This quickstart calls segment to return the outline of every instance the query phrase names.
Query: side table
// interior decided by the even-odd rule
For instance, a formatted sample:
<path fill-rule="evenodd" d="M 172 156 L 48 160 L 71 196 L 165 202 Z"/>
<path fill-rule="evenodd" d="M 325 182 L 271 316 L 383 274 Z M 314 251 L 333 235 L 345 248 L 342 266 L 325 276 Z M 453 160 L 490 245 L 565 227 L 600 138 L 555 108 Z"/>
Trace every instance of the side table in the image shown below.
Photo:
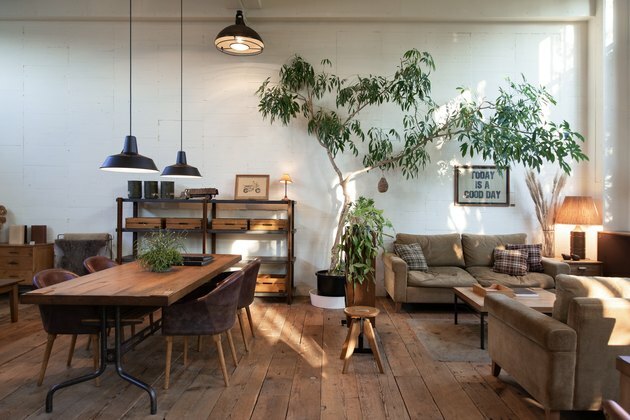
<path fill-rule="evenodd" d="M 603 276 L 603 262 L 594 260 L 584 259 L 575 261 L 573 260 L 565 260 L 561 258 L 555 258 L 558 260 L 567 263 L 570 267 L 570 274 L 574 275 L 585 276 Z"/>
<path fill-rule="evenodd" d="M 19 279 L 0 279 L 0 294 L 9 293 L 9 298 L 11 318 L 11 322 L 18 322 L 18 284 L 22 281 Z"/>

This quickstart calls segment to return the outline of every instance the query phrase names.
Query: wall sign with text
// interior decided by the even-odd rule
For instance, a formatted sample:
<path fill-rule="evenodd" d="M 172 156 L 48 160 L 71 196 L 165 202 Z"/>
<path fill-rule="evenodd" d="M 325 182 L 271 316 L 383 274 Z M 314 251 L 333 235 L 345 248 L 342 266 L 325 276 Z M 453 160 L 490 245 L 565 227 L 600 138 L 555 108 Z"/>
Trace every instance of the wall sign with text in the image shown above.
<path fill-rule="evenodd" d="M 455 166 L 455 205 L 501 206 L 509 206 L 509 168 L 505 168 L 500 173 L 496 166 L 476 166 Z"/>

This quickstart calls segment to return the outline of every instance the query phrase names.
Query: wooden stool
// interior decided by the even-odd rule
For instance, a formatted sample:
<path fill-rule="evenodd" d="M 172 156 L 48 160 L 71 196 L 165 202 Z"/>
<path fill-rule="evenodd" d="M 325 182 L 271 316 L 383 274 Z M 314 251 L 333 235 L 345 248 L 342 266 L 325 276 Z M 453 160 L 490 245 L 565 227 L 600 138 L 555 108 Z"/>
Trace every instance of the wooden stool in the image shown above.
<path fill-rule="evenodd" d="M 356 347 L 359 334 L 363 333 L 367 338 L 374 357 L 379 368 L 380 373 L 384 373 L 383 367 L 373 328 L 369 318 L 374 318 L 380 313 L 379 309 L 367 306 L 352 306 L 344 309 L 344 313 L 350 318 L 350 323 L 347 336 L 342 349 L 340 357 L 344 362 L 342 373 L 346 373 L 350 362 L 350 358 Z"/>
<path fill-rule="evenodd" d="M 10 295 L 10 304 L 11 322 L 18 322 L 18 285 L 21 280 L 11 279 L 0 279 L 0 294 L 9 293 Z"/>

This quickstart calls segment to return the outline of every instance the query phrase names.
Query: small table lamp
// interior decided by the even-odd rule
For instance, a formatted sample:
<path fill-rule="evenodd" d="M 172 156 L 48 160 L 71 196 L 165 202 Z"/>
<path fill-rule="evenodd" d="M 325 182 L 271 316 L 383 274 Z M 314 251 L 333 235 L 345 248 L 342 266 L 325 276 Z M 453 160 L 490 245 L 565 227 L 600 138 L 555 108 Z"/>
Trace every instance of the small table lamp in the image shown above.
<path fill-rule="evenodd" d="M 566 196 L 556 216 L 555 223 L 562 224 L 572 224 L 576 225 L 570 236 L 570 253 L 578 255 L 581 259 L 585 259 L 585 234 L 580 225 L 594 225 L 601 224 L 602 220 L 591 196 Z"/>
<path fill-rule="evenodd" d="M 279 181 L 282 182 L 284 182 L 285 186 L 285 194 L 283 198 L 283 200 L 289 200 L 287 194 L 287 185 L 288 183 L 292 183 L 292 180 L 289 174 L 285 173 L 283 173 Z"/>

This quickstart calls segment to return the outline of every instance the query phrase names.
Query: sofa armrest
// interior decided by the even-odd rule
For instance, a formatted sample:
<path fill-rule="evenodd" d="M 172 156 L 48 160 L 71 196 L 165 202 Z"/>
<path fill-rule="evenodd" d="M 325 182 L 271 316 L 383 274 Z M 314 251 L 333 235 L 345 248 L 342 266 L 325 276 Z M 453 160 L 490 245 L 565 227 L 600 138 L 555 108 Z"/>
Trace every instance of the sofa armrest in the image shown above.
<path fill-rule="evenodd" d="M 548 410 L 571 410 L 573 406 L 574 386 L 577 382 L 575 376 L 577 337 L 576 331 L 561 322 L 543 314 L 513 299 L 503 295 L 492 295 L 485 298 L 488 314 L 488 351 L 494 365 L 495 375 L 502 369 L 508 372 L 522 387 Z"/>
<path fill-rule="evenodd" d="M 577 340 L 576 333 L 574 329 L 559 321 L 542 313 L 530 308 L 514 299 L 503 295 L 488 295 L 485 300 L 487 309 L 489 314 L 494 316 L 521 334 L 545 349 L 551 351 L 575 351 Z"/>
<path fill-rule="evenodd" d="M 550 258 L 542 257 L 543 272 L 548 275 L 555 279 L 557 275 L 562 274 L 570 274 L 570 265 L 562 261 L 557 260 Z"/>
<path fill-rule="evenodd" d="M 384 285 L 387 292 L 395 303 L 399 303 L 406 302 L 406 293 L 407 283 L 408 267 L 406 262 L 395 254 L 390 252 L 384 252 L 382 257 L 384 269 Z"/>
<path fill-rule="evenodd" d="M 619 394 L 619 387 L 618 372 L 615 365 L 615 360 L 618 355 L 630 354 L 630 342 L 627 335 L 630 330 L 630 298 L 597 298 L 581 297 L 573 299 L 569 307 L 567 324 L 577 331 L 576 386 L 574 400 L 576 409 L 583 410 L 598 409 L 603 399 L 617 399 Z"/>

